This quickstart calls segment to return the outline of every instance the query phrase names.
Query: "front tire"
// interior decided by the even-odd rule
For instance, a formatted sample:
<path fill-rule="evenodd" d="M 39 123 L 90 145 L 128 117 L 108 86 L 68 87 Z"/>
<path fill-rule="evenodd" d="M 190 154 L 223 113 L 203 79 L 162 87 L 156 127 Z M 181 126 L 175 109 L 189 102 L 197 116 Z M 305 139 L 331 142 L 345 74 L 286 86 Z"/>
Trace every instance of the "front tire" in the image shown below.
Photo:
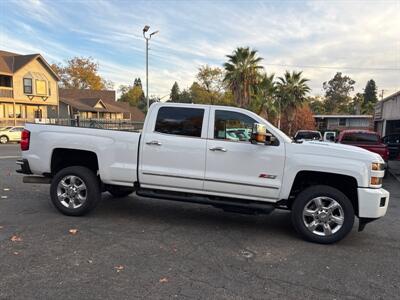
<path fill-rule="evenodd" d="M 50 189 L 51 200 L 55 207 L 62 213 L 69 216 L 81 216 L 86 214 L 92 210 L 97 205 L 101 198 L 100 187 L 99 180 L 92 170 L 81 166 L 72 166 L 61 170 L 53 177 Z"/>
<path fill-rule="evenodd" d="M 9 138 L 6 136 L 1 136 L 0 139 L 0 144 L 7 144 L 9 142 Z"/>
<path fill-rule="evenodd" d="M 339 190 L 330 186 L 322 185 L 308 187 L 297 196 L 292 207 L 292 223 L 298 233 L 306 240 L 317 243 L 324 244 L 329 244 L 337 242 L 344 238 L 352 229 L 355 215 L 353 206 L 350 200 Z"/>

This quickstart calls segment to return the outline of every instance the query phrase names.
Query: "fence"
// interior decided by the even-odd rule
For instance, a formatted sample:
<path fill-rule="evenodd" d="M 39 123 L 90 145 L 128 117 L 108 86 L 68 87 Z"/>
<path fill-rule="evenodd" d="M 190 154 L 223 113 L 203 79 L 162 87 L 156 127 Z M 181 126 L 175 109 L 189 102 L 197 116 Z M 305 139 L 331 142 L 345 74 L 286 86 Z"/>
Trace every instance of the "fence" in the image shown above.
<path fill-rule="evenodd" d="M 143 129 L 143 122 L 137 122 L 129 120 L 118 120 L 96 119 L 87 119 L 77 118 L 75 119 L 48 119 L 47 118 L 48 122 L 35 122 L 38 123 L 47 124 L 51 124 L 63 126 L 67 126 L 89 128 L 104 129 L 108 130 L 127 131 L 139 131 Z"/>
<path fill-rule="evenodd" d="M 84 119 L 80 118 L 72 119 L 47 119 L 25 119 L 17 120 L 17 126 L 24 126 L 26 122 L 31 123 L 51 125 L 70 126 L 74 127 L 93 128 L 110 130 L 125 131 L 139 131 L 143 129 L 143 122 L 137 122 L 129 120 L 125 120 L 91 119 Z M 0 127 L 5 126 L 14 126 L 14 120 L 0 120 Z"/>

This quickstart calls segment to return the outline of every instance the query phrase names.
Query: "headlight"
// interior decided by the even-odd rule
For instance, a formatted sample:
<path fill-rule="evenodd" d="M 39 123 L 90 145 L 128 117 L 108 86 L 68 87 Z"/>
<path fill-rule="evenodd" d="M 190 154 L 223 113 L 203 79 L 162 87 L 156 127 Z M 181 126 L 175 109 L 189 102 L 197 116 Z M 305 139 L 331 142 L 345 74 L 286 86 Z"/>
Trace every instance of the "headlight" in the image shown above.
<path fill-rule="evenodd" d="M 381 163 L 372 163 L 372 167 L 371 167 L 373 171 L 380 171 L 384 170 L 384 168 L 385 164 Z"/>
<path fill-rule="evenodd" d="M 373 185 L 381 185 L 382 183 L 382 178 L 380 177 L 371 177 L 371 179 L 370 184 Z"/>

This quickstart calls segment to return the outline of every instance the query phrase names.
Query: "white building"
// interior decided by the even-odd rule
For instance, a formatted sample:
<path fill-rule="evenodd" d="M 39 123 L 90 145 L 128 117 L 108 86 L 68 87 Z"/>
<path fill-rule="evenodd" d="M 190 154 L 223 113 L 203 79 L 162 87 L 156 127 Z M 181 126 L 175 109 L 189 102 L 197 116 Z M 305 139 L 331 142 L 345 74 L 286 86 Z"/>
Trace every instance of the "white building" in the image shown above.
<path fill-rule="evenodd" d="M 391 134 L 400 133 L 400 91 L 399 91 L 387 97 L 380 101 L 376 104 L 374 117 L 375 129 L 381 136 L 385 136 Z"/>

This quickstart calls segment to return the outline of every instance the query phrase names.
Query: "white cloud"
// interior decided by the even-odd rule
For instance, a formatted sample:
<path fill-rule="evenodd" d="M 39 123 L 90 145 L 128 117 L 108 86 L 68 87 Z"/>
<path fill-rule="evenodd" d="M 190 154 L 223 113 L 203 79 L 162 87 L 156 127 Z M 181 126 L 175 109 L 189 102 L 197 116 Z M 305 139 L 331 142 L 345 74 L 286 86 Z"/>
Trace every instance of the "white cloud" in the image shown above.
<path fill-rule="evenodd" d="M 25 53 L 40 52 L 52 61 L 61 61 L 74 55 L 91 56 L 100 62 L 100 72 L 117 85 L 131 83 L 135 77 L 140 76 L 144 84 L 144 41 L 141 30 L 144 24 L 150 24 L 152 29 L 161 31 L 150 42 L 150 94 L 167 95 L 173 82 L 177 81 L 182 88 L 188 87 L 194 79 L 198 67 L 202 64 L 221 65 L 236 46 L 249 46 L 257 49 L 264 60 L 266 72 L 274 72 L 279 76 L 287 69 L 296 68 L 269 64 L 277 64 L 301 66 L 334 66 L 338 69 L 302 68 L 306 77 L 310 79 L 314 94 L 322 94 L 322 82 L 331 79 L 336 71 L 341 71 L 356 80 L 356 89 L 360 92 L 368 79 L 374 78 L 379 88 L 393 92 L 400 89 L 400 71 L 366 70 L 362 68 L 400 68 L 400 1 L 371 2 L 347 1 L 273 2 L 213 2 L 209 1 L 183 2 L 158 1 L 154 2 L 97 1 L 69 2 L 31 0 L 27 1 L 16 1 L 11 4 L 16 10 L 8 10 L 8 4 L 0 4 L 0 48 Z"/>

